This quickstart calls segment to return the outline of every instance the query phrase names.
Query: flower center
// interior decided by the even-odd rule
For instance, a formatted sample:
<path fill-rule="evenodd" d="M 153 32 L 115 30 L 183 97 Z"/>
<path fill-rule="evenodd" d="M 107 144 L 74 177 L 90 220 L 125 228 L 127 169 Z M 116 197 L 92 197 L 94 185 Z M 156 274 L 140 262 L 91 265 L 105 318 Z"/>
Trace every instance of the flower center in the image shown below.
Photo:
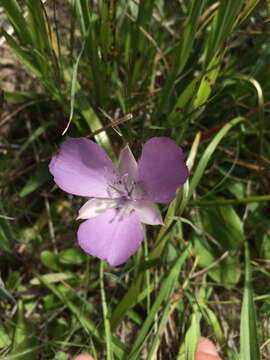
<path fill-rule="evenodd" d="M 129 200 L 136 201 L 136 199 L 132 193 L 133 193 L 136 186 L 136 184 L 133 180 L 129 180 L 128 175 L 129 174 L 124 174 L 122 177 L 111 185 L 109 185 L 108 192 L 111 197 L 111 198 L 120 200 L 125 201 Z"/>

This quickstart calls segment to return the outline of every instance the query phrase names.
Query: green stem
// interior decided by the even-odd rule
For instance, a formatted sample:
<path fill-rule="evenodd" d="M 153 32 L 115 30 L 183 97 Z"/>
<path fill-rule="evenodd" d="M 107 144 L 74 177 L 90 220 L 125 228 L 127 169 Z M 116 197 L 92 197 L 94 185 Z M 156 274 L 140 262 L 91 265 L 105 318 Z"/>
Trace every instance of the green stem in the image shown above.
<path fill-rule="evenodd" d="M 113 360 L 112 355 L 111 338 L 111 334 L 110 323 L 109 318 L 105 292 L 104 285 L 104 261 L 100 261 L 100 285 L 101 295 L 103 314 L 105 330 L 105 335 L 107 354 L 107 360 Z"/>
<path fill-rule="evenodd" d="M 241 204 L 245 203 L 258 202 L 269 201 L 270 199 L 270 195 L 265 195 L 263 196 L 256 196 L 243 198 L 235 199 L 220 199 L 205 201 L 189 201 L 187 205 L 188 206 L 213 206 L 226 205 Z"/>

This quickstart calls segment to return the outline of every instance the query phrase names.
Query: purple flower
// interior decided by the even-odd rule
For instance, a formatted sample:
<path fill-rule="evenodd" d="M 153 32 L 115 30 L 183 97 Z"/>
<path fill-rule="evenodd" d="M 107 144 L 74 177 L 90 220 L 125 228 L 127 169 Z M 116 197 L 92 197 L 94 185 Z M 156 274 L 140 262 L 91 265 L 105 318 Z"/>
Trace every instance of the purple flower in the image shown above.
<path fill-rule="evenodd" d="M 144 144 L 141 157 L 137 165 L 128 144 L 120 153 L 118 170 L 102 148 L 94 142 L 85 138 L 72 138 L 63 143 L 60 148 L 59 153 L 52 158 L 49 167 L 55 181 L 62 190 L 75 195 L 90 197 L 91 199 L 86 202 L 79 211 L 78 219 L 88 219 L 78 228 L 78 241 L 81 248 L 86 252 L 103 260 L 106 259 L 113 267 L 122 264 L 133 254 L 137 251 L 144 237 L 144 232 L 141 222 L 152 225 L 162 224 L 162 219 L 159 212 L 152 202 L 168 203 L 174 199 L 177 188 L 184 184 L 188 176 L 188 170 L 185 164 L 183 151 L 170 139 L 166 137 L 157 137 L 149 140 Z"/>

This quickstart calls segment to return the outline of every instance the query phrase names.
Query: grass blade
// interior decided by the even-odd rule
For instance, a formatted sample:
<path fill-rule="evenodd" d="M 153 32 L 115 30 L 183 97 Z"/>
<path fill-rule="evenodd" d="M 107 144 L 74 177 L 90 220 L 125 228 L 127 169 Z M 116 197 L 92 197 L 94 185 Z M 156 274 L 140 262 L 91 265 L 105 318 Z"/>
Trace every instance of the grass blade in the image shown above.
<path fill-rule="evenodd" d="M 104 336 L 103 331 L 100 331 L 94 323 L 85 315 L 80 307 L 74 304 L 74 302 L 66 297 L 58 288 L 51 283 L 47 281 L 44 277 L 39 275 L 38 273 L 34 272 L 34 275 L 39 279 L 40 283 L 50 290 L 53 294 L 65 304 L 78 320 L 81 324 L 83 328 L 93 336 L 99 344 L 104 344 Z M 116 336 L 112 336 L 112 349 L 115 354 L 119 359 L 123 359 L 128 350 L 128 349 Z"/>
<path fill-rule="evenodd" d="M 112 355 L 112 346 L 110 324 L 109 318 L 108 309 L 106 301 L 106 298 L 104 286 L 104 261 L 100 261 L 100 283 L 101 299 L 102 303 L 103 315 L 105 331 L 105 337 L 107 353 L 107 360 L 111 360 L 113 358 Z"/>
<path fill-rule="evenodd" d="M 203 9 L 205 5 L 205 0 L 200 1 L 194 0 L 192 2 L 191 9 L 189 15 L 187 19 L 187 24 L 184 30 L 183 35 L 181 41 L 179 56 L 177 60 L 179 64 L 178 66 L 177 75 L 179 75 L 184 68 L 191 51 L 193 47 L 196 32 L 198 27 L 201 14 Z"/>
<path fill-rule="evenodd" d="M 187 202 L 191 197 L 198 184 L 211 157 L 211 156 L 220 142 L 227 133 L 232 127 L 236 125 L 240 122 L 244 120 L 245 119 L 241 117 L 237 117 L 232 120 L 221 129 L 214 138 L 208 146 L 205 151 L 198 165 L 197 166 L 191 181 L 190 182 L 189 194 L 188 194 L 187 198 Z"/>
<path fill-rule="evenodd" d="M 245 284 L 243 300 L 241 315 L 240 340 L 240 360 L 261 360 L 260 351 L 258 340 L 258 328 L 256 322 L 256 316 L 253 297 L 252 280 L 251 276 L 250 259 L 249 250 L 247 241 L 245 241 Z"/>
<path fill-rule="evenodd" d="M 202 79 L 194 102 L 193 107 L 195 110 L 197 109 L 206 102 L 210 95 L 220 70 L 221 62 L 225 53 L 225 49 L 220 48 L 215 54 L 213 58 L 207 68 L 205 74 Z"/>
<path fill-rule="evenodd" d="M 76 9 L 77 17 L 81 27 L 83 37 L 86 37 L 89 27 L 91 20 L 91 15 L 90 2 L 86 0 L 68 0 L 72 2 Z"/>
<path fill-rule="evenodd" d="M 27 23 L 24 18 L 24 16 L 21 9 L 16 0 L 0 0 L 0 3 L 3 7 L 10 21 L 19 40 L 22 44 L 30 44 L 32 43 L 32 39 L 28 24 Z"/>
<path fill-rule="evenodd" d="M 233 27 L 234 22 L 241 9 L 244 2 L 243 0 L 238 1 L 230 0 L 221 0 L 218 10 L 213 21 L 211 32 L 206 45 L 206 53 L 204 61 L 205 65 L 209 63 L 218 49 L 229 35 Z"/>
<path fill-rule="evenodd" d="M 22 49 L 10 35 L 3 29 L 0 30 L 3 34 L 8 44 L 12 49 L 15 54 L 18 58 L 35 76 L 41 80 L 42 78 L 42 74 L 39 69 L 37 64 L 27 50 Z"/>
<path fill-rule="evenodd" d="M 132 52 L 132 58 L 130 61 L 132 72 L 131 84 L 134 84 L 136 80 L 140 77 L 140 72 L 145 64 L 144 60 L 146 59 L 144 55 L 146 51 L 147 47 L 147 39 L 145 34 L 148 32 L 151 22 L 152 14 L 154 6 L 154 2 L 150 0 L 145 0 L 140 2 L 139 1 L 139 6 L 138 15 L 136 23 L 136 27 L 134 29 L 131 33 L 132 34 L 131 38 L 132 48 L 131 46 Z M 144 31 L 140 31 L 142 27 Z"/>
<path fill-rule="evenodd" d="M 114 0 L 102 1 L 101 24 L 101 34 L 100 41 L 102 49 L 102 53 L 103 59 L 105 63 L 108 76 L 110 76 L 111 72 L 113 68 L 114 61 L 116 54 L 116 3 Z"/>
<path fill-rule="evenodd" d="M 39 347 L 37 343 L 38 342 L 36 334 L 35 334 L 32 326 L 25 321 L 24 314 L 24 309 L 22 300 L 21 299 L 18 301 L 17 320 L 16 326 L 13 343 L 12 350 L 10 354 L 14 356 L 14 359 L 23 360 L 33 360 L 37 358 L 37 351 Z M 28 349 L 27 354 L 24 353 L 25 349 Z"/>
<path fill-rule="evenodd" d="M 173 266 L 160 291 L 153 305 L 149 314 L 146 319 L 136 340 L 131 350 L 130 360 L 136 360 L 139 352 L 143 343 L 147 336 L 149 330 L 153 323 L 156 313 L 158 312 L 161 305 L 164 300 L 169 301 L 177 283 L 179 273 L 187 257 L 190 253 L 191 249 L 191 245 L 189 245 Z"/>

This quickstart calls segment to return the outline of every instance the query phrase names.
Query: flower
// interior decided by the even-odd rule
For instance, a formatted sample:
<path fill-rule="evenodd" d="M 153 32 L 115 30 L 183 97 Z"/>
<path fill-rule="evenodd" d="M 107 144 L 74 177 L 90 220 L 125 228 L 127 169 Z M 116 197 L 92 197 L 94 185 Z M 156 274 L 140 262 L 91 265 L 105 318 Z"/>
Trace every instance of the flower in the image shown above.
<path fill-rule="evenodd" d="M 96 143 L 85 138 L 71 138 L 62 144 L 57 155 L 53 156 L 49 166 L 50 171 L 54 177 L 54 180 L 61 189 L 72 194 L 91 198 L 81 208 L 77 219 L 88 219 L 79 226 L 78 233 L 78 241 L 81 248 L 86 252 L 103 260 L 106 259 L 110 265 L 115 266 L 122 264 L 133 254 L 137 251 L 144 237 L 142 223 L 153 225 L 162 224 L 162 219 L 159 212 L 152 202 L 168 203 L 174 199 L 177 188 L 184 184 L 188 176 L 188 170 L 185 164 L 183 151 L 174 141 L 166 137 L 156 137 L 149 140 L 144 144 L 141 157 L 137 164 L 128 145 L 120 152 L 118 170 L 104 150 Z"/>

